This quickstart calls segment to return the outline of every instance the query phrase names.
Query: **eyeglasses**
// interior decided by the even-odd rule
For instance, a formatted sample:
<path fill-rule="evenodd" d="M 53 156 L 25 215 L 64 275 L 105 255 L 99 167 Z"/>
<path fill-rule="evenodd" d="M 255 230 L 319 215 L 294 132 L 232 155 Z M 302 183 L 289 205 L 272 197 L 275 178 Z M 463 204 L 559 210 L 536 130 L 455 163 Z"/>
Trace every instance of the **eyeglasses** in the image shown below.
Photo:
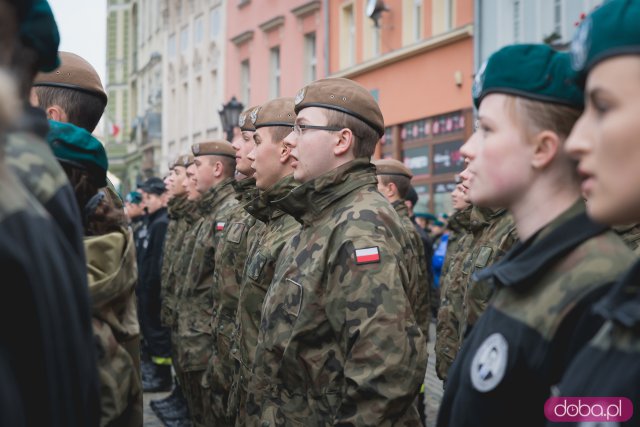
<path fill-rule="evenodd" d="M 292 128 L 294 133 L 298 136 L 301 136 L 303 131 L 306 130 L 316 130 L 335 131 L 339 131 L 343 129 L 342 127 L 322 126 L 309 125 L 301 124 L 295 124 Z"/>

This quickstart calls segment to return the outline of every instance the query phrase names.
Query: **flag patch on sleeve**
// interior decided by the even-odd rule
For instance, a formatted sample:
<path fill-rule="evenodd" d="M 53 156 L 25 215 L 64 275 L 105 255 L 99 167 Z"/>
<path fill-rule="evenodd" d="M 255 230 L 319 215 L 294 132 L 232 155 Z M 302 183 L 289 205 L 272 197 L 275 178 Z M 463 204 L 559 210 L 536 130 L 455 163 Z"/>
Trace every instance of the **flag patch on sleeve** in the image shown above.
<path fill-rule="evenodd" d="M 223 231 L 225 226 L 225 222 L 217 222 L 216 225 L 216 231 Z"/>
<path fill-rule="evenodd" d="M 378 247 L 368 247 L 370 248 L 355 249 L 356 264 L 361 265 L 361 264 L 378 263 L 380 262 L 380 255 Z"/>

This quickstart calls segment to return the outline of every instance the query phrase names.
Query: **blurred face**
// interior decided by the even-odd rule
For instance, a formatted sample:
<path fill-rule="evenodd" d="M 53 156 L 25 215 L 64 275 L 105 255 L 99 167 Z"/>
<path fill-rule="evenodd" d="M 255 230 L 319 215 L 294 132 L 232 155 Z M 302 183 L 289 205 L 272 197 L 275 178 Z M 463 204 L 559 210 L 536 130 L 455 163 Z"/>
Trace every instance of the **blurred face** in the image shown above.
<path fill-rule="evenodd" d="M 185 192 L 187 192 L 188 200 L 195 200 L 199 198 L 200 194 L 196 188 L 196 168 L 195 164 L 190 164 L 186 169 L 186 176 L 183 182 L 183 187 Z"/>
<path fill-rule="evenodd" d="M 131 203 L 129 202 L 125 202 L 125 207 L 126 213 L 129 218 L 133 219 L 140 216 L 144 214 L 144 206 L 142 202 L 138 204 Z"/>
<path fill-rule="evenodd" d="M 186 168 L 182 166 L 175 166 L 173 170 L 173 186 L 175 195 L 179 195 L 184 194 L 186 190 L 183 185 L 184 181 L 186 177 Z"/>
<path fill-rule="evenodd" d="M 459 211 L 464 209 L 470 205 L 466 200 L 464 192 L 464 188 L 462 184 L 458 184 L 451 194 L 452 201 L 452 205 L 454 210 Z"/>
<path fill-rule="evenodd" d="M 531 160 L 535 146 L 526 142 L 523 132 L 519 129 L 512 112 L 508 111 L 506 104 L 507 95 L 501 94 L 490 94 L 483 99 L 479 111 L 479 128 L 461 148 L 461 152 L 468 160 L 468 170 L 464 177 L 461 172 L 463 186 L 469 189 L 470 200 L 475 205 L 491 207 L 511 207 L 522 195 L 526 190 L 532 178 Z"/>
<path fill-rule="evenodd" d="M 233 148 L 236 150 L 236 170 L 244 176 L 249 177 L 253 175 L 254 171 L 251 166 L 252 161 L 247 156 L 253 149 L 254 145 L 253 136 L 254 132 L 245 131 L 235 133 L 232 143 Z"/>
<path fill-rule="evenodd" d="M 256 130 L 253 136 L 255 141 L 254 148 L 249 154 L 249 158 L 252 162 L 252 167 L 255 171 L 256 185 L 259 189 L 265 190 L 271 187 L 280 180 L 291 173 L 291 168 L 286 164 L 289 157 L 289 149 L 285 146 L 283 141 L 273 141 L 272 134 L 272 129 L 269 127 L 263 127 Z"/>
<path fill-rule="evenodd" d="M 152 214 L 164 206 L 164 199 L 162 195 L 151 194 L 144 192 L 143 195 L 143 200 L 149 214 Z"/>
<path fill-rule="evenodd" d="M 471 178 L 472 176 L 468 166 L 469 160 L 467 157 L 464 162 L 468 165 L 459 175 L 460 179 L 460 184 L 458 184 L 462 193 L 463 200 L 470 205 L 471 203 L 469 196 L 469 190 L 471 183 Z"/>
<path fill-rule="evenodd" d="M 196 190 L 201 194 L 205 193 L 212 188 L 215 180 L 214 171 L 215 166 L 215 162 L 212 161 L 211 156 L 200 156 L 195 159 L 194 163 L 196 167 Z"/>
<path fill-rule="evenodd" d="M 174 173 L 173 169 L 171 170 L 170 170 L 168 175 L 165 177 L 163 181 L 168 191 L 169 195 L 169 197 L 173 197 L 175 189 L 174 182 Z"/>
<path fill-rule="evenodd" d="M 294 132 L 290 133 L 285 139 L 285 143 L 291 150 L 291 155 L 293 159 L 291 165 L 294 169 L 294 178 L 300 182 L 305 182 L 314 179 L 336 167 L 336 159 L 334 153 L 334 147 L 339 137 L 337 133 L 323 130 L 312 129 L 302 130 L 300 136 Z M 296 124 L 304 125 L 327 126 L 327 120 L 324 109 L 315 107 L 308 107 L 299 112 L 296 119 Z"/>
<path fill-rule="evenodd" d="M 589 213 L 596 221 L 613 224 L 637 222 L 640 218 L 640 171 L 640 58 L 636 56 L 618 56 L 604 61 L 595 66 L 588 76 L 585 95 L 586 105 L 585 111 L 575 126 L 565 146 L 569 154 L 579 162 L 578 171 L 583 180 L 582 185 L 583 195 L 588 199 L 587 208 Z"/>

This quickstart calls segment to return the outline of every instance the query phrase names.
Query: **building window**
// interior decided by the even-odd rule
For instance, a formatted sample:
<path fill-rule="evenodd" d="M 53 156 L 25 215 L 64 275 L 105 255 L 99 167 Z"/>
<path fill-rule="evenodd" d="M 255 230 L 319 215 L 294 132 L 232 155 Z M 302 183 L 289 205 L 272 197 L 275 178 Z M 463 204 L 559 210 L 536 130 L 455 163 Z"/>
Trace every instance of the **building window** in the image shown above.
<path fill-rule="evenodd" d="M 210 39 L 213 40 L 219 36 L 220 32 L 220 7 L 216 7 L 211 9 L 209 14 L 210 20 L 210 26 L 209 24 L 210 32 Z"/>
<path fill-rule="evenodd" d="M 316 42 L 316 36 L 315 32 L 305 34 L 305 59 L 304 64 L 305 70 L 304 74 L 305 82 L 308 83 L 316 80 L 317 76 L 317 72 L 316 69 L 317 65 Z"/>
<path fill-rule="evenodd" d="M 372 52 L 373 56 L 379 56 L 381 53 L 381 28 L 377 27 L 374 25 L 372 29 Z"/>
<path fill-rule="evenodd" d="M 561 0 L 554 0 L 554 17 L 553 15 L 554 23 L 554 33 L 561 37 L 562 37 L 562 4 Z"/>
<path fill-rule="evenodd" d="M 521 33 L 522 29 L 521 10 L 521 2 L 518 0 L 513 1 L 513 37 L 514 43 L 519 43 L 522 39 Z"/>
<path fill-rule="evenodd" d="M 241 62 L 241 100 L 244 105 L 249 105 L 250 101 L 250 64 L 248 59 Z"/>
<path fill-rule="evenodd" d="M 188 49 L 189 44 L 188 35 L 188 26 L 186 26 L 182 28 L 180 36 L 180 50 L 183 55 Z"/>
<path fill-rule="evenodd" d="M 451 30 L 454 26 L 454 9 L 453 0 L 445 0 L 444 8 L 445 8 L 444 12 L 445 28 L 446 31 Z"/>
<path fill-rule="evenodd" d="M 342 18 L 340 35 L 341 41 L 341 68 L 349 67 L 355 64 L 356 50 L 356 45 L 355 41 L 356 33 L 353 4 L 350 4 L 342 8 Z"/>
<path fill-rule="evenodd" d="M 270 49 L 270 94 L 271 98 L 275 98 L 280 96 L 280 51 L 279 47 L 275 47 Z"/>
<path fill-rule="evenodd" d="M 203 15 L 201 15 L 195 18 L 194 27 L 194 45 L 198 45 L 202 42 L 204 29 L 203 28 Z"/>
<path fill-rule="evenodd" d="M 177 48 L 176 41 L 176 35 L 172 33 L 169 37 L 168 42 L 168 56 L 173 59 L 176 55 L 176 46 Z"/>
<path fill-rule="evenodd" d="M 422 37 L 422 23 L 423 17 L 422 0 L 414 0 L 413 9 L 413 15 L 414 19 L 413 26 L 413 41 L 419 41 Z"/>

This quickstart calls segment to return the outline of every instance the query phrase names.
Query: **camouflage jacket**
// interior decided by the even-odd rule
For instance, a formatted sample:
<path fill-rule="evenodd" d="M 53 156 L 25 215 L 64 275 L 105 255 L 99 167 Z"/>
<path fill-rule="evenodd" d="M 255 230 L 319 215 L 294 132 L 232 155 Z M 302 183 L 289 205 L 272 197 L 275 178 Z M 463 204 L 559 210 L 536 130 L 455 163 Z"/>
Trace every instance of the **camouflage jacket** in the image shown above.
<path fill-rule="evenodd" d="M 176 304 L 177 317 L 180 348 L 177 355 L 180 367 L 186 372 L 206 369 L 207 364 L 211 356 L 213 343 L 212 338 L 211 322 L 214 305 L 212 297 L 213 273 L 215 269 L 215 249 L 223 233 L 226 219 L 230 211 L 237 202 L 233 196 L 232 178 L 228 178 L 205 194 L 199 202 L 199 209 L 204 216 L 197 227 L 193 242 L 193 249 Z"/>
<path fill-rule="evenodd" d="M 297 184 L 291 175 L 281 180 L 244 207 L 247 212 L 264 223 L 259 239 L 254 241 L 249 251 L 241 282 L 238 307 L 235 321 L 237 329 L 233 336 L 231 355 L 236 362 L 233 377 L 232 391 L 228 406 L 228 417 L 236 419 L 236 425 L 243 426 L 247 423 L 244 417 L 247 387 L 254 359 L 264 297 L 273 278 L 275 266 L 282 248 L 300 228 L 300 224 L 291 216 L 272 206 L 271 202 L 285 197 Z"/>
<path fill-rule="evenodd" d="M 470 231 L 470 222 L 472 206 L 457 212 L 451 218 L 449 223 L 452 229 L 452 233 L 449 240 L 440 282 L 441 298 L 436 325 L 436 339 L 434 350 L 436 358 L 435 369 L 438 377 L 443 380 L 447 380 L 447 373 L 457 353 L 461 338 L 459 334 L 463 314 L 464 280 L 462 265 L 473 242 L 473 235 Z"/>
<path fill-rule="evenodd" d="M 625 241 L 629 247 L 636 255 L 640 255 L 640 224 L 633 224 L 629 225 L 625 225 L 615 226 L 611 228 Z"/>
<path fill-rule="evenodd" d="M 250 381 L 247 408 L 250 417 L 256 412 L 263 425 L 279 426 L 288 425 L 420 425 L 415 399 L 425 374 L 427 356 L 425 339 L 413 315 L 412 305 L 405 292 L 410 279 L 403 248 L 408 245 L 398 215 L 377 190 L 375 171 L 367 159 L 356 159 L 296 188 L 287 196 L 275 202 L 275 206 L 296 218 L 303 226 L 283 248 L 275 268 L 274 277 L 265 297 L 252 377 Z"/>
<path fill-rule="evenodd" d="M 161 309 L 160 313 L 162 325 L 167 326 L 171 326 L 173 317 L 172 308 L 175 304 L 175 297 L 174 290 L 176 283 L 175 277 L 171 273 L 178 259 L 177 255 L 182 247 L 182 241 L 187 230 L 187 223 L 185 217 L 186 211 L 190 205 L 186 195 L 180 195 L 171 199 L 168 204 L 168 209 L 169 223 L 165 237 L 163 252 L 163 258 L 161 276 Z"/>
<path fill-rule="evenodd" d="M 472 426 L 483 425 L 509 425 L 517 418 L 519 426 L 537 426 L 545 423 L 543 407 L 551 386 L 560 380 L 568 364 L 580 348 L 585 345 L 603 323 L 603 319 L 592 311 L 592 306 L 635 259 L 634 255 L 614 233 L 588 219 L 583 201 L 579 199 L 575 204 L 525 242 L 514 247 L 501 262 L 477 274 L 479 280 L 490 280 L 497 288 L 488 308 L 472 329 L 449 376 L 438 418 L 438 425 Z M 527 386 L 527 399 L 522 398 L 522 384 Z"/>
<path fill-rule="evenodd" d="M 407 262 L 413 264 L 411 271 L 418 275 L 410 281 L 412 289 L 407 289 L 407 295 L 412 303 L 414 312 L 415 319 L 422 330 L 424 337 L 428 342 L 429 330 L 429 326 L 431 318 L 430 302 L 430 291 L 432 280 L 428 273 L 427 265 L 425 262 L 426 257 L 424 251 L 424 246 L 422 240 L 409 216 L 409 211 L 403 200 L 399 200 L 391 204 L 401 219 L 401 223 L 408 237 L 411 246 L 405 247 L 406 252 Z"/>
<path fill-rule="evenodd" d="M 140 332 L 137 315 L 135 292 L 137 273 L 134 244 L 130 231 L 124 230 L 99 236 L 85 237 L 84 241 L 88 266 L 88 278 L 93 308 L 93 327 L 98 353 L 98 370 L 100 379 L 101 425 L 141 426 L 143 413 L 140 365 Z"/>

